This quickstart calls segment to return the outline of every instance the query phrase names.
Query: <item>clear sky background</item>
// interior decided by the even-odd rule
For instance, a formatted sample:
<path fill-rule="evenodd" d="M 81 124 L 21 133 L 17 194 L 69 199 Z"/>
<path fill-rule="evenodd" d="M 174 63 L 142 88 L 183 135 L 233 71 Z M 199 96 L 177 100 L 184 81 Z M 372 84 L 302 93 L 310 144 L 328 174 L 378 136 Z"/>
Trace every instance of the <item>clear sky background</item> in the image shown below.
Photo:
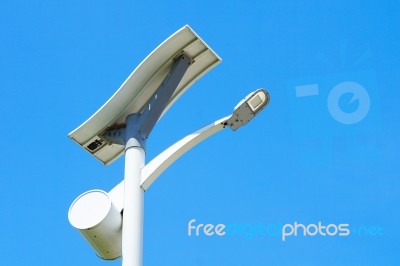
<path fill-rule="evenodd" d="M 400 265 L 400 173 L 398 169 L 400 153 L 399 93 L 400 75 L 400 1 L 101 1 L 7 1 L 0 2 L 0 54 L 1 168 L 0 265 L 121 265 L 121 259 L 110 262 L 102 261 L 67 220 L 69 204 L 81 193 L 96 188 L 108 191 L 123 178 L 123 158 L 106 168 L 67 138 L 67 134 L 83 122 L 109 98 L 132 71 L 159 43 L 187 23 L 222 57 L 223 62 L 200 80 L 172 107 L 155 128 L 147 144 L 147 161 L 185 135 L 231 112 L 236 103 L 253 90 L 264 86 L 271 94 L 271 104 L 249 124 L 235 132 L 228 129 L 212 137 L 182 157 L 161 176 L 145 194 L 144 265 Z M 260 235 L 251 230 L 258 226 L 292 224 L 296 222 L 306 224 L 348 224 L 352 234 L 346 237 L 298 236 L 282 241 L 279 234 Z M 247 229 L 233 236 L 187 236 L 187 224 L 193 218 L 199 223 L 235 224 Z M 314 90 L 312 97 L 301 94 L 310 85 Z"/>

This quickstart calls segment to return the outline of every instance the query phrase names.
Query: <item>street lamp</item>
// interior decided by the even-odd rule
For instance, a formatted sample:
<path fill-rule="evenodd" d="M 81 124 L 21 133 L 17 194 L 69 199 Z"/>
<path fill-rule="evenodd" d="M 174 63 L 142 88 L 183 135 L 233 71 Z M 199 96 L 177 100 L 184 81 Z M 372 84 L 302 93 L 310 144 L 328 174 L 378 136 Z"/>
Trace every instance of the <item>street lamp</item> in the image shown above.
<path fill-rule="evenodd" d="M 189 26 L 185 26 L 167 39 L 148 56 L 133 72 L 117 91 L 99 110 L 68 136 L 101 162 L 108 165 L 125 152 L 125 173 L 124 180 L 107 193 L 100 190 L 94 190 L 83 193 L 72 203 L 68 215 L 71 225 L 80 231 L 102 259 L 114 259 L 122 256 L 122 266 L 142 266 L 143 210 L 144 191 L 148 189 L 158 176 L 177 159 L 197 144 L 226 127 L 235 130 L 247 123 L 269 103 L 269 95 L 265 90 L 260 89 L 250 94 L 235 107 L 232 115 L 220 119 L 182 139 L 167 149 L 146 165 L 144 161 L 146 142 L 153 128 L 159 119 L 176 100 L 197 80 L 222 61 Z"/>

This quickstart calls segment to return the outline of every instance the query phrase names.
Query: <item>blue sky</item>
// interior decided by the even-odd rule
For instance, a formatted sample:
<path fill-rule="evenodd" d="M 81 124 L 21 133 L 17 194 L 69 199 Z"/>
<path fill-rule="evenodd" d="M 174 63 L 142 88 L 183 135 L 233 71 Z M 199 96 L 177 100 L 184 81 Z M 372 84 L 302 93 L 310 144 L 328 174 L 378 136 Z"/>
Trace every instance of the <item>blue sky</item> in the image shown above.
<path fill-rule="evenodd" d="M 159 1 L 149 2 L 119 1 L 115 3 L 100 1 L 4 1 L 0 4 L 0 109 L 2 114 L 1 193 L 0 243 L 1 265 L 121 265 L 121 259 L 110 262 L 101 261 L 67 220 L 69 204 L 82 192 L 96 188 L 108 191 L 123 178 L 123 158 L 106 168 L 67 138 L 67 134 L 83 122 L 109 98 L 136 66 L 162 41 L 187 23 L 224 59 L 222 63 L 199 81 L 172 107 L 155 128 L 147 144 L 147 161 L 185 135 L 231 112 L 236 103 L 251 91 L 264 86 L 271 94 L 271 104 L 248 125 L 234 132 L 228 129 L 209 139 L 182 157 L 163 174 L 145 194 L 144 265 L 399 265 L 400 173 L 398 169 L 400 140 L 399 112 L 400 54 L 400 1 L 216 1 Z M 350 236 L 290 236 L 283 242 L 279 233 L 283 224 L 349 224 Z M 188 236 L 188 222 L 195 218 L 197 223 L 235 225 L 237 232 L 222 236 Z M 277 235 L 256 233 L 259 225 L 278 227 Z"/>

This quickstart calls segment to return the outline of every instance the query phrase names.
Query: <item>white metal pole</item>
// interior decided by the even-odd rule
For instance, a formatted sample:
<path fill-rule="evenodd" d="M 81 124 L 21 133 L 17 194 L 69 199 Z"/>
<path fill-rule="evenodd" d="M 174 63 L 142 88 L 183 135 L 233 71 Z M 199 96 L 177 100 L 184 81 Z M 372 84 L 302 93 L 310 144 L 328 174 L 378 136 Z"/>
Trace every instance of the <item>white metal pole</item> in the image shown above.
<path fill-rule="evenodd" d="M 134 147 L 127 147 L 125 154 L 125 175 L 124 179 L 125 183 L 124 190 L 124 206 L 122 232 L 122 266 L 142 266 L 143 236 L 143 215 L 144 195 L 144 191 L 141 187 L 141 170 L 144 166 L 145 156 L 145 150 L 141 147 L 132 146 Z"/>

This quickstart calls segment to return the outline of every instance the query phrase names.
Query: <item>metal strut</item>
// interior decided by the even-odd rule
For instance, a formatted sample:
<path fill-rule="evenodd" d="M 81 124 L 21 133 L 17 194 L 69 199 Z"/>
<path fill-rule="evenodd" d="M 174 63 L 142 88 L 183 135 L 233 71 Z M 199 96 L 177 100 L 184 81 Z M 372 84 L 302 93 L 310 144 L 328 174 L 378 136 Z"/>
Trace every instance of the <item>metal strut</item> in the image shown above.
<path fill-rule="evenodd" d="M 108 142 L 121 145 L 125 145 L 127 147 L 132 146 L 138 146 L 145 148 L 146 141 L 165 108 L 172 97 L 175 91 L 187 70 L 194 61 L 187 54 L 183 53 L 176 57 L 170 71 L 164 79 L 154 94 L 146 104 L 142 112 L 129 115 L 126 119 L 125 127 L 106 131 L 102 136 Z M 135 138 L 135 141 L 129 141 Z"/>

